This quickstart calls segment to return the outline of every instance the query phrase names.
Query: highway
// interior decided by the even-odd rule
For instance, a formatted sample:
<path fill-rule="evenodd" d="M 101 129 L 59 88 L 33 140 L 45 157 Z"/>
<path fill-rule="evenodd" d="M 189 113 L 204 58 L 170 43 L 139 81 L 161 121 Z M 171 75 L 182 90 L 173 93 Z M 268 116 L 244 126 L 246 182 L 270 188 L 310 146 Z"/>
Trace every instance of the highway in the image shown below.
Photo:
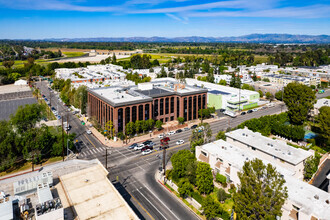
<path fill-rule="evenodd" d="M 159 146 L 160 142 L 159 138 L 152 139 L 156 145 L 153 152 L 143 157 L 140 151 L 131 150 L 126 147 L 114 148 L 108 148 L 100 143 L 94 136 L 86 134 L 87 127 L 81 124 L 79 118 L 70 112 L 67 112 L 67 108 L 61 104 L 55 94 L 52 93 L 51 103 L 64 118 L 66 122 L 66 115 L 69 114 L 69 123 L 73 128 L 69 131 L 77 134 L 77 139 L 81 148 L 78 158 L 88 160 L 98 158 L 102 164 L 106 165 L 106 151 L 108 152 L 107 161 L 107 168 L 109 172 L 109 178 L 124 198 L 141 219 L 198 219 L 198 217 L 193 213 L 155 180 L 155 173 L 158 172 L 161 165 L 161 159 L 162 151 L 157 150 Z M 261 110 L 245 115 L 240 115 L 235 118 L 231 118 L 226 115 L 219 120 L 210 124 L 213 134 L 212 140 L 214 140 L 216 135 L 219 130 L 225 130 L 229 127 L 235 127 L 244 121 L 266 115 L 281 113 L 281 107 L 278 105 L 274 107 Z M 189 149 L 189 141 L 191 134 L 191 130 L 175 134 L 170 136 L 169 148 L 167 151 L 167 155 L 182 149 Z M 39 82 L 37 85 L 45 96 L 50 100 L 50 93 L 46 82 Z M 178 140 L 185 140 L 184 144 L 178 145 L 174 144 Z"/>

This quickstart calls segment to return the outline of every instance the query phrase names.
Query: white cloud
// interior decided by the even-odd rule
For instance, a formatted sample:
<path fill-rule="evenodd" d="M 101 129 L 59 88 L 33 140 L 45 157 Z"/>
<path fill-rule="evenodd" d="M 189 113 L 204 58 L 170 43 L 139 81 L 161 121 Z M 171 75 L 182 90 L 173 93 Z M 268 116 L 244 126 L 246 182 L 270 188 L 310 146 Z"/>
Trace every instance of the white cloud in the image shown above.
<path fill-rule="evenodd" d="M 190 20 L 186 17 L 183 17 L 181 18 L 175 15 L 168 13 L 165 14 L 165 15 L 171 18 L 184 24 L 188 24 L 188 20 Z"/>

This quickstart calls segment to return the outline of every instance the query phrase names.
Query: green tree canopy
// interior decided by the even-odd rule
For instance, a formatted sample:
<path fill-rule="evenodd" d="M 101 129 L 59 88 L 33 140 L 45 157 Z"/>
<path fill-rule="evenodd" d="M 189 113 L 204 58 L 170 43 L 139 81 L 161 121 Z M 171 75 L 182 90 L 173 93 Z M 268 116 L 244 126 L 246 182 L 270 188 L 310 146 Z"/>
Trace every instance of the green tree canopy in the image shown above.
<path fill-rule="evenodd" d="M 155 125 L 158 130 L 161 130 L 162 128 L 163 122 L 159 120 L 157 120 L 155 124 Z"/>
<path fill-rule="evenodd" d="M 195 156 L 188 150 L 181 150 L 176 153 L 172 155 L 171 160 L 173 168 L 172 172 L 176 174 L 173 175 L 177 175 L 178 178 L 184 177 L 186 173 L 186 169 L 189 163 L 191 163 L 195 161 Z"/>
<path fill-rule="evenodd" d="M 264 165 L 262 161 L 258 159 L 245 162 L 242 169 L 244 171 L 237 173 L 240 180 L 240 185 L 237 192 L 234 193 L 234 209 L 237 214 L 238 219 L 276 219 L 276 216 L 282 216 L 282 211 L 281 209 L 287 197 L 287 189 L 284 185 L 285 181 L 281 174 L 277 172 L 275 168 L 271 164 Z"/>
<path fill-rule="evenodd" d="M 184 122 L 184 118 L 182 117 L 178 117 L 177 119 L 179 123 L 179 124 L 183 124 Z"/>
<path fill-rule="evenodd" d="M 324 106 L 319 109 L 319 114 L 317 118 L 319 130 L 319 134 L 322 139 L 322 146 L 330 148 L 330 107 L 328 106 Z"/>
<path fill-rule="evenodd" d="M 258 92 L 261 99 L 263 96 L 263 92 L 260 90 L 258 90 Z"/>
<path fill-rule="evenodd" d="M 226 140 L 225 132 L 223 131 L 219 131 L 216 136 L 216 140 L 221 140 L 219 139 Z"/>
<path fill-rule="evenodd" d="M 291 123 L 299 125 L 299 124 L 303 124 L 307 117 L 309 110 L 313 108 L 313 104 L 315 103 L 315 97 L 316 99 L 315 93 L 311 88 L 305 85 L 298 83 L 294 82 L 296 83 L 289 83 L 284 89 L 283 100 L 285 103 L 288 109 L 288 115 L 290 119 Z"/>
<path fill-rule="evenodd" d="M 227 84 L 226 80 L 222 79 L 219 81 L 219 85 L 221 85 L 226 86 Z"/>
<path fill-rule="evenodd" d="M 213 219 L 218 216 L 220 215 L 224 212 L 219 203 L 215 201 L 215 199 L 211 196 L 209 195 L 203 200 L 201 210 L 202 208 L 203 212 L 207 219 Z"/>
<path fill-rule="evenodd" d="M 197 164 L 196 177 L 196 185 L 200 193 L 208 194 L 212 192 L 214 187 L 213 182 L 213 177 L 210 165 L 208 163 L 200 162 Z"/>

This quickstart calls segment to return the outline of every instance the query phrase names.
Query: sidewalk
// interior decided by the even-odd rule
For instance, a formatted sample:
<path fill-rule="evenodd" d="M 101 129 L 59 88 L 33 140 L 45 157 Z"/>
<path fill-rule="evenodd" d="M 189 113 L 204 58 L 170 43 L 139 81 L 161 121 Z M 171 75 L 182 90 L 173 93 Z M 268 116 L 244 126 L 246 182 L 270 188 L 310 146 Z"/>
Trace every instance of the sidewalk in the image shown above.
<path fill-rule="evenodd" d="M 188 122 L 182 125 L 178 125 L 178 121 L 170 121 L 163 125 L 163 130 L 159 131 L 155 131 L 151 133 L 148 133 L 144 135 L 133 137 L 131 139 L 127 139 L 127 145 L 124 139 L 124 141 L 123 141 L 119 139 L 117 141 L 111 140 L 110 140 L 103 135 L 96 129 L 93 127 L 88 126 L 92 123 L 89 122 L 87 117 L 79 117 L 80 120 L 85 122 L 87 127 L 98 140 L 104 145 L 108 147 L 116 147 L 114 148 L 128 146 L 134 143 L 137 143 L 152 139 L 158 138 L 158 135 L 162 133 L 167 133 L 170 131 L 176 130 L 180 128 L 189 127 L 189 128 L 193 125 L 201 123 L 199 119 L 198 119 L 191 121 Z M 207 119 L 204 119 L 203 122 L 210 123 L 221 120 L 221 118 L 211 118 Z"/>

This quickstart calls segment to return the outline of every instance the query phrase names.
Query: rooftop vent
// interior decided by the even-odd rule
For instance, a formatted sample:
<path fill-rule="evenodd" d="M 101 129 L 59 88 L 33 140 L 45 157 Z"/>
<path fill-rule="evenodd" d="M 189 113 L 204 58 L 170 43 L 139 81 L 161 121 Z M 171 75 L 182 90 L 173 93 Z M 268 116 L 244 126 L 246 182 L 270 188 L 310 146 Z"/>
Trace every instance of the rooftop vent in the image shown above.
<path fill-rule="evenodd" d="M 329 204 L 329 200 L 324 201 L 328 204 Z"/>
<path fill-rule="evenodd" d="M 288 155 L 291 155 L 291 152 L 289 150 Z"/>
<path fill-rule="evenodd" d="M 320 198 L 318 197 L 320 196 L 316 195 L 313 197 L 317 200 Z"/>

